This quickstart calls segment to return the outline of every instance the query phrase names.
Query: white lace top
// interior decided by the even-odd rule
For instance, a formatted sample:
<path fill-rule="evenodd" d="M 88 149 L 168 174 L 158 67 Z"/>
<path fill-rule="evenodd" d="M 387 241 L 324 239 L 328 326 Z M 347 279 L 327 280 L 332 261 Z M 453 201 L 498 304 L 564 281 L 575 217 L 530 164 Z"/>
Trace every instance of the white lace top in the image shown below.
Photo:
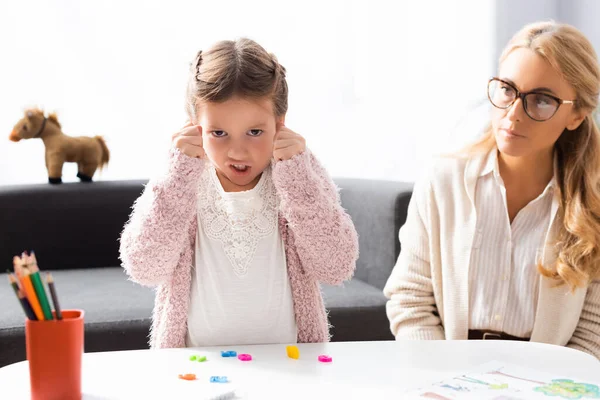
<path fill-rule="evenodd" d="M 214 169 L 211 165 L 203 174 L 200 187 L 198 203 L 198 232 L 196 240 L 195 265 L 192 271 L 192 278 L 186 342 L 187 347 L 277 343 L 295 343 L 298 339 L 291 291 L 287 271 L 284 246 L 278 227 L 278 202 L 269 167 L 264 171 L 256 187 L 251 190 L 242 192 L 224 192 Z"/>

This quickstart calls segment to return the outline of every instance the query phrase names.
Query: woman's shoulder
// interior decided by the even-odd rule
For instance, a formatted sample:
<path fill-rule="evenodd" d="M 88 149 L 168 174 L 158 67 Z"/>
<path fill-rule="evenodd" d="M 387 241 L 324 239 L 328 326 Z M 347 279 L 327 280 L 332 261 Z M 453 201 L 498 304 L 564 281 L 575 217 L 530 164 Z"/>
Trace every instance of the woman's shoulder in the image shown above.
<path fill-rule="evenodd" d="M 436 155 L 431 158 L 427 166 L 420 175 L 415 184 L 415 189 L 420 188 L 421 191 L 428 192 L 435 195 L 444 195 L 454 193 L 465 193 L 465 183 L 471 179 L 476 179 L 488 156 L 488 153 L 474 153 L 468 154 L 456 153 L 446 154 Z"/>
<path fill-rule="evenodd" d="M 428 183 L 433 186 L 453 181 L 458 178 L 462 179 L 464 177 L 465 171 L 472 157 L 470 156 L 459 154 L 439 154 L 431 157 L 428 161 L 427 166 L 423 171 L 419 179 L 420 180 Z"/>

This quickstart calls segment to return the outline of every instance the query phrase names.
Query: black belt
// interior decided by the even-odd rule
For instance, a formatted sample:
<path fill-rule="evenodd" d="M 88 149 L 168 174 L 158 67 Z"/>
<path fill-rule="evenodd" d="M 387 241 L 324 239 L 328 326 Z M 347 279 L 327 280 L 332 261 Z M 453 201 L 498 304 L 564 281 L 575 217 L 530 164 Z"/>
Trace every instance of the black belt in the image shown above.
<path fill-rule="evenodd" d="M 531 338 L 524 338 L 510 335 L 503 332 L 499 332 L 478 330 L 469 330 L 468 335 L 468 340 L 508 340 L 525 341 L 529 341 Z"/>

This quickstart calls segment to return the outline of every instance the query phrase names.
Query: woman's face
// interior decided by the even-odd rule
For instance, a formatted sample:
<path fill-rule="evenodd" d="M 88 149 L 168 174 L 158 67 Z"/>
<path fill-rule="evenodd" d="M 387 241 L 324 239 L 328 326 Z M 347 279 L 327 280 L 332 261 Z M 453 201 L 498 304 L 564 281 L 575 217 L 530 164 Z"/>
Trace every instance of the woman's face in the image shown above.
<path fill-rule="evenodd" d="M 552 114 L 553 109 L 558 106 L 557 111 L 548 119 L 544 121 L 537 121 L 528 116 L 525 110 L 523 100 L 519 98 L 508 108 L 504 109 L 494 107 L 492 114 L 492 129 L 499 151 L 503 154 L 514 157 L 522 157 L 550 151 L 562 133 L 566 129 L 572 130 L 577 128 L 584 119 L 585 114 L 577 110 L 574 104 L 560 104 L 553 100 L 551 96 L 564 100 L 573 100 L 577 97 L 574 88 L 544 59 L 533 51 L 525 48 L 518 48 L 511 52 L 501 64 L 499 70 L 499 78 L 506 83 L 497 82 L 495 91 L 490 96 L 493 103 L 501 104 L 503 100 L 507 105 L 516 93 L 515 89 L 522 93 L 535 92 L 539 95 L 531 95 L 527 97 L 527 109 L 532 116 L 543 119 Z"/>

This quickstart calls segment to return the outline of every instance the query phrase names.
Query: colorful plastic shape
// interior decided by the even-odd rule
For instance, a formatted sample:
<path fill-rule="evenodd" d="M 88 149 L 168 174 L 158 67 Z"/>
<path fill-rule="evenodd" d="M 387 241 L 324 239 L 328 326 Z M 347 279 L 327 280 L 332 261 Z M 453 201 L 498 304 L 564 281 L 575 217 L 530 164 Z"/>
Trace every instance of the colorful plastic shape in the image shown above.
<path fill-rule="evenodd" d="M 300 354 L 299 350 L 297 346 L 288 346 L 286 347 L 287 355 L 288 357 L 294 359 L 299 359 Z"/>
<path fill-rule="evenodd" d="M 196 375 L 194 374 L 180 374 L 178 375 L 179 379 L 191 381 L 194 380 L 196 380 Z"/>

